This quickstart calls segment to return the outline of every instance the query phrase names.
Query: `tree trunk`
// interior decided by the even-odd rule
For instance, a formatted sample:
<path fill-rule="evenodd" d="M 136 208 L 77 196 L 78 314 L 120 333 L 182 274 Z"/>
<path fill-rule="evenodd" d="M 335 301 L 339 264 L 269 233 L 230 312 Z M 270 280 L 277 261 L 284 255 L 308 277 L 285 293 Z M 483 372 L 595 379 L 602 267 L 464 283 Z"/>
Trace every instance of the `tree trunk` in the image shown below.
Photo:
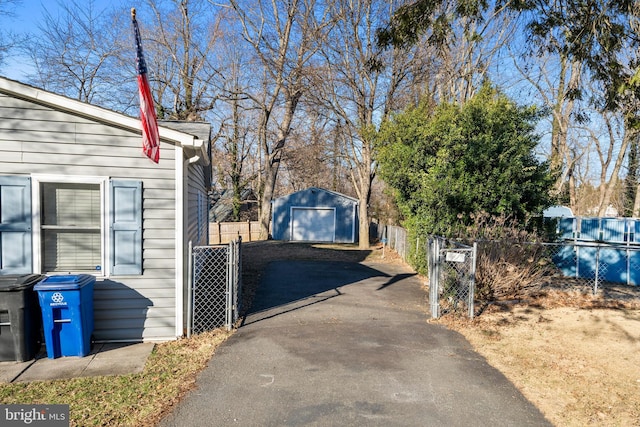
<path fill-rule="evenodd" d="M 638 178 L 640 155 L 640 147 L 637 138 L 634 138 L 630 144 L 629 149 L 627 175 L 625 181 L 625 185 L 624 216 L 635 216 L 637 211 L 637 206 L 639 205 L 640 201 L 638 201 L 638 187 L 640 184 Z"/>
<path fill-rule="evenodd" d="M 368 249 L 370 245 L 369 226 L 368 201 L 363 198 L 359 198 L 359 238 L 358 245 L 359 249 Z"/>
<path fill-rule="evenodd" d="M 279 165 L 279 159 L 277 164 L 269 166 L 269 169 L 265 171 L 264 184 L 263 191 L 261 196 L 260 223 L 260 239 L 265 240 L 270 237 L 269 233 L 271 217 L 271 202 L 273 198 L 273 194 L 277 177 Z"/>
<path fill-rule="evenodd" d="M 569 204 L 575 216 L 576 214 L 577 216 L 578 208 L 576 181 L 573 171 L 573 167 L 571 167 L 569 176 L 568 180 L 569 186 Z"/>
<path fill-rule="evenodd" d="M 636 188 L 635 201 L 633 207 L 632 217 L 637 218 L 640 216 L 640 183 Z"/>
<path fill-rule="evenodd" d="M 351 172 L 351 179 L 358 197 L 359 203 L 359 249 L 368 249 L 370 245 L 368 205 L 370 201 L 371 195 L 372 182 L 375 175 L 375 171 L 372 165 L 371 159 L 370 146 L 367 141 L 363 141 L 362 162 L 355 164 Z"/>
<path fill-rule="evenodd" d="M 265 156 L 265 168 L 264 172 L 265 176 L 263 190 L 261 199 L 260 222 L 260 237 L 266 239 L 269 235 L 269 227 L 271 216 L 271 203 L 274 193 L 280 164 L 282 157 L 282 152 L 289 134 L 298 102 L 302 94 L 301 90 L 300 91 L 288 92 L 285 103 L 286 107 L 284 116 L 278 132 L 278 139 L 272 150 L 270 155 Z"/>
<path fill-rule="evenodd" d="M 599 207 L 598 216 L 603 217 L 609 205 L 617 183 L 621 166 L 623 162 L 629 141 L 629 135 L 625 134 L 623 138 L 622 144 L 611 175 L 611 178 L 608 183 L 603 181 L 600 186 L 601 190 L 600 206 Z"/>

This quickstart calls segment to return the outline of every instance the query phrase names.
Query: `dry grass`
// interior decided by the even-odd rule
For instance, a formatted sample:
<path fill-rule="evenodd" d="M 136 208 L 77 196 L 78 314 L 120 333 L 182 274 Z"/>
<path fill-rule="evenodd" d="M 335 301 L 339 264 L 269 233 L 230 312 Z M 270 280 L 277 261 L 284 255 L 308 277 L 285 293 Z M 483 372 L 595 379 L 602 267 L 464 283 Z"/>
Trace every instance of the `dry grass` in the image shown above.
<path fill-rule="evenodd" d="M 482 315 L 471 321 L 458 318 L 444 318 L 439 321 L 464 335 L 474 347 L 492 365 L 505 374 L 545 415 L 554 424 L 560 426 L 640 426 L 640 289 L 628 289 L 595 295 L 578 289 L 560 290 L 549 289 L 538 297 L 518 304 L 493 304 Z"/>

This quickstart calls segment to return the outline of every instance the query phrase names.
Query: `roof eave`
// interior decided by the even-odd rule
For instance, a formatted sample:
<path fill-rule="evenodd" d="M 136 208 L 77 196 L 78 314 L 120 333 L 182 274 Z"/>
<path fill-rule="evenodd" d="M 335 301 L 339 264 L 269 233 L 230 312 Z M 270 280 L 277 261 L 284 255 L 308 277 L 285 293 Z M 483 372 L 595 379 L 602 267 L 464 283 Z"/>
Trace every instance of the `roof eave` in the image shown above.
<path fill-rule="evenodd" d="M 123 114 L 56 94 L 6 78 L 0 76 L 0 93 L 2 93 L 31 101 L 104 123 L 124 128 L 137 133 L 141 133 L 141 125 L 140 120 Z M 204 143 L 192 135 L 164 127 L 159 126 L 159 135 L 161 140 L 176 142 L 184 147 L 204 147 Z"/>

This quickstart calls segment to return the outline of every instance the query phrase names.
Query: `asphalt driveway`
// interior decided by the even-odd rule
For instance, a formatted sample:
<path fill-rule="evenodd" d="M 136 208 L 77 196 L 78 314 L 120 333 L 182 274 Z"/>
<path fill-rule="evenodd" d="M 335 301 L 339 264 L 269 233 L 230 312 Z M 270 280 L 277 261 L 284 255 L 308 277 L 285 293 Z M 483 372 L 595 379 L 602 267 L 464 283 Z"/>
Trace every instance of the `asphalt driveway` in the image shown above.
<path fill-rule="evenodd" d="M 429 323 L 427 295 L 420 287 L 420 281 L 406 266 L 391 264 L 366 264 L 331 262 L 275 262 L 270 265 L 255 298 L 254 306 L 239 330 L 220 347 L 208 366 L 198 377 L 197 386 L 160 425 L 167 426 L 448 426 L 539 426 L 550 425 L 537 409 L 498 371 L 488 365 L 459 334 Z"/>

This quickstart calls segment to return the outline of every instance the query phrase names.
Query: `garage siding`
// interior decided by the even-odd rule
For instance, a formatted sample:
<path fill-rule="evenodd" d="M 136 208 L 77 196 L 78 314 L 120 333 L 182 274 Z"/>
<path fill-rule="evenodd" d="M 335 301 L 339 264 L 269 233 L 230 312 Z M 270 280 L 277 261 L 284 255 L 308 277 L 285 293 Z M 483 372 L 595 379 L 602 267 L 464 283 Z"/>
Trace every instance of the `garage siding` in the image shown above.
<path fill-rule="evenodd" d="M 327 241 L 333 241 L 337 243 L 356 243 L 358 239 L 357 214 L 357 200 L 348 196 L 319 188 L 313 187 L 274 200 L 272 208 L 272 236 L 274 240 Z M 332 226 L 326 217 L 318 215 L 327 210 L 334 210 L 334 219 Z M 329 234 L 333 234 L 333 238 L 329 240 Z M 299 216 L 292 214 L 295 210 Z M 331 226 L 333 230 L 326 229 Z"/>

